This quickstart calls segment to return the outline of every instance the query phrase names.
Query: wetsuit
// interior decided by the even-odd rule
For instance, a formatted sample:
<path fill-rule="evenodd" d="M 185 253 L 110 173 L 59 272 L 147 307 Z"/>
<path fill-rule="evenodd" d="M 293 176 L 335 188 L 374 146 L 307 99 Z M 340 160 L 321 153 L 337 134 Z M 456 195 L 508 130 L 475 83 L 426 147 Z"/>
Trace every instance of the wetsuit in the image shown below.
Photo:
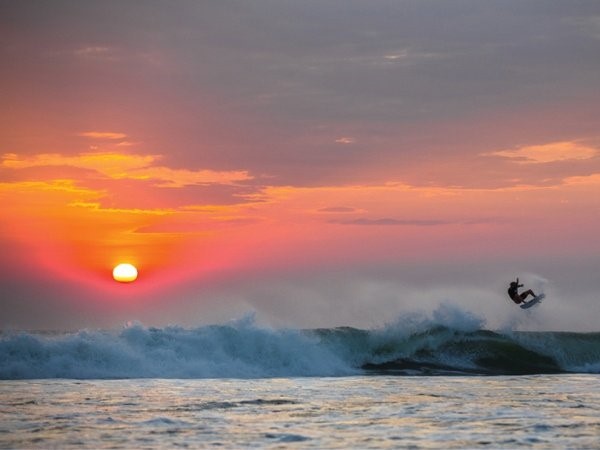
<path fill-rule="evenodd" d="M 518 294 L 518 288 L 522 286 L 516 283 L 512 284 L 512 282 L 510 286 L 508 289 L 508 294 L 511 299 L 516 303 L 519 304 L 523 302 L 524 301 L 523 296 Z"/>

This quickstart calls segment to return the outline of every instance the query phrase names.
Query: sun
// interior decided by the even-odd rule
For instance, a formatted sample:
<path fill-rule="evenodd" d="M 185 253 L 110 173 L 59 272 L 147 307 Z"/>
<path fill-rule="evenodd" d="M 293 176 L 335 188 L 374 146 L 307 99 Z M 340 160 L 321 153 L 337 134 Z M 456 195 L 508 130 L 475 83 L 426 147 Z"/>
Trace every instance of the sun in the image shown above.
<path fill-rule="evenodd" d="M 131 264 L 127 263 L 121 263 L 114 267 L 113 272 L 112 271 L 114 280 L 119 282 L 126 283 L 132 282 L 136 280 L 138 276 L 138 272 L 135 266 Z"/>

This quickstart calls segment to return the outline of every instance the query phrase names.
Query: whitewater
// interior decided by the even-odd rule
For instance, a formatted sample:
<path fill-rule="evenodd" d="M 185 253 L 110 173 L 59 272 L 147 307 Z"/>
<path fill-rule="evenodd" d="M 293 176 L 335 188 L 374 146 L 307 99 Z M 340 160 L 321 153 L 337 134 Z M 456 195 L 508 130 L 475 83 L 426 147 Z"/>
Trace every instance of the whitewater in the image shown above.
<path fill-rule="evenodd" d="M 430 315 L 408 314 L 380 328 L 278 329 L 258 325 L 252 315 L 231 323 L 190 328 L 172 326 L 157 328 L 134 323 L 117 330 L 82 330 L 74 332 L 4 331 L 0 337 L 0 448 L 215 448 L 460 448 L 521 448 L 534 449 L 599 448 L 600 439 L 600 333 L 550 332 L 487 329 L 484 320 L 459 309 L 442 308 Z"/>

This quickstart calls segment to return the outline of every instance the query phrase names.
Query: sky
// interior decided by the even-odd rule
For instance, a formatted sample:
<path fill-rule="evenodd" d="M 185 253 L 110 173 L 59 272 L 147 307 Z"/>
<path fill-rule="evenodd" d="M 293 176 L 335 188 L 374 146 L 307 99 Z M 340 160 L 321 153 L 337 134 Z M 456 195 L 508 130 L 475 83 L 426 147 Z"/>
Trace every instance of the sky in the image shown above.
<path fill-rule="evenodd" d="M 600 317 L 600 239 L 600 3 L 596 1 L 363 0 L 139 1 L 0 1 L 0 328 L 77 329 L 84 327 L 116 327 L 133 320 L 152 325 L 180 324 L 190 326 L 227 321 L 253 312 L 261 323 L 283 327 L 379 326 L 414 311 L 429 311 L 448 303 L 486 318 L 489 326 L 571 330 L 598 330 L 594 318 Z M 506 296 L 507 283 L 519 275 L 526 285 L 548 293 L 544 304 L 526 317 Z M 139 279 L 126 285 L 112 280 L 112 268 L 123 261 L 137 266 Z"/>

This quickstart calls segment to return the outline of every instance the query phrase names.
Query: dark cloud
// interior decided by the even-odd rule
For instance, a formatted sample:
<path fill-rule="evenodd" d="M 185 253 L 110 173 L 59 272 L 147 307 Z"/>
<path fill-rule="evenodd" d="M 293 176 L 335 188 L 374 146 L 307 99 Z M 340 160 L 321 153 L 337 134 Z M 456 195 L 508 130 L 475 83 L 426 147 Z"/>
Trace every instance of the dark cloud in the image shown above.
<path fill-rule="evenodd" d="M 353 219 L 344 219 L 330 220 L 329 223 L 348 225 L 358 225 L 381 226 L 386 226 L 390 225 L 395 226 L 434 226 L 451 224 L 455 222 L 450 222 L 441 220 L 419 219 L 410 219 L 406 220 L 402 219 L 386 218 L 357 218 Z"/>
<path fill-rule="evenodd" d="M 256 196 L 258 192 L 257 188 L 250 185 L 223 185 L 219 184 L 201 185 L 193 185 L 175 188 L 163 187 L 157 187 L 151 182 L 144 180 L 113 180 L 111 184 L 111 190 L 103 192 L 99 201 L 102 207 L 107 208 L 127 209 L 144 208 L 152 209 L 156 208 L 175 209 L 184 207 L 200 205 L 233 205 L 257 201 Z M 129 192 L 128 196 L 122 196 L 121 192 Z"/>
<path fill-rule="evenodd" d="M 499 224 L 506 223 L 505 219 L 491 217 L 486 219 L 485 217 L 466 220 L 459 220 L 455 221 L 447 220 L 425 219 L 398 219 L 385 217 L 383 218 L 372 218 L 360 217 L 362 218 L 346 219 L 333 219 L 328 221 L 328 223 L 346 225 L 388 226 L 408 226 L 427 227 L 447 225 L 463 225 L 467 226 L 471 225 L 492 224 Z"/>
<path fill-rule="evenodd" d="M 318 212 L 335 213 L 346 213 L 355 212 L 356 210 L 355 208 L 349 207 L 339 206 L 335 207 L 327 207 L 318 209 Z"/>

